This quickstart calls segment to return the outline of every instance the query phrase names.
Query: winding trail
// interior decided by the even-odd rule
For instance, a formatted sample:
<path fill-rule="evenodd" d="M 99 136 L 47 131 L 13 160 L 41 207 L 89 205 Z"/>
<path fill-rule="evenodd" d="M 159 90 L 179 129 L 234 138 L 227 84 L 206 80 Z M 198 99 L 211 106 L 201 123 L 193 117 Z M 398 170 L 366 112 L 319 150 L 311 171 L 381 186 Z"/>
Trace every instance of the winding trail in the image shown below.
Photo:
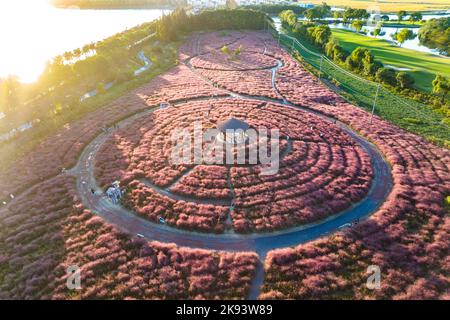
<path fill-rule="evenodd" d="M 112 204 L 105 196 L 100 196 L 91 192 L 91 188 L 101 192 L 94 178 L 95 156 L 104 142 L 112 136 L 113 130 L 101 134 L 85 147 L 75 167 L 66 173 L 76 177 L 79 194 L 85 207 L 123 231 L 155 241 L 174 243 L 179 246 L 226 251 L 253 251 L 258 254 L 260 260 L 250 289 L 249 298 L 254 300 L 258 297 L 264 277 L 264 269 L 263 262 L 268 251 L 275 249 L 298 245 L 332 233 L 357 220 L 366 218 L 377 210 L 385 200 L 392 188 L 392 179 L 389 165 L 375 146 L 367 140 L 356 133 L 346 125 L 332 118 L 306 108 L 289 103 L 280 93 L 281 99 L 274 99 L 244 95 L 221 88 L 230 97 L 218 97 L 206 98 L 211 100 L 237 98 L 256 100 L 270 102 L 300 109 L 314 114 L 326 121 L 333 123 L 349 135 L 365 150 L 372 160 L 372 164 L 374 175 L 371 186 L 366 198 L 344 211 L 317 222 L 285 230 L 267 233 L 238 234 L 231 232 L 220 234 L 209 234 L 189 231 L 151 222 L 120 206 Z M 157 110 L 157 108 L 152 108 L 136 114 L 119 122 L 117 126 L 122 127 L 130 124 L 138 118 Z M 217 87 L 217 83 L 203 77 L 190 65 L 190 60 L 200 54 L 196 54 L 184 62 L 194 73 L 208 83 Z M 272 85 L 278 94 L 275 84 L 277 70 L 284 64 L 278 59 L 278 65 L 272 69 Z M 200 100 L 197 98 L 183 100 L 179 103 Z M 230 213 L 233 208 L 229 201 L 225 201 L 225 205 L 230 206 Z M 148 180 L 146 184 L 156 189 Z M 157 192 L 169 192 L 163 189 Z"/>

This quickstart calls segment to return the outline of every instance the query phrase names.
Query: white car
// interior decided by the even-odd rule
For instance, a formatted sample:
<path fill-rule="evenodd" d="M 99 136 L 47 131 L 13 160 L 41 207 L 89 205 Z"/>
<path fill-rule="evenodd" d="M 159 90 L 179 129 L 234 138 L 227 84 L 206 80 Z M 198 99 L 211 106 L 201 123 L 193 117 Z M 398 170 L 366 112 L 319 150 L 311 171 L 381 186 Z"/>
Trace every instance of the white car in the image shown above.
<path fill-rule="evenodd" d="M 352 226 L 352 224 L 351 223 L 348 223 L 344 224 L 338 227 L 338 230 L 341 230 Z"/>

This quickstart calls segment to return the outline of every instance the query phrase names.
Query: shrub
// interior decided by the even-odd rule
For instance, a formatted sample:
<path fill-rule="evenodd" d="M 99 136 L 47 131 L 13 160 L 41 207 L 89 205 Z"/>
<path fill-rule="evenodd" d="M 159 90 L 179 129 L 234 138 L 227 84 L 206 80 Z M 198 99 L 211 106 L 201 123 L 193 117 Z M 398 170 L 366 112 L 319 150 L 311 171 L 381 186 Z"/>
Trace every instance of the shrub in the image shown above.
<path fill-rule="evenodd" d="M 376 73 L 376 80 L 379 82 L 393 86 L 395 86 L 397 83 L 396 73 L 394 70 L 387 68 L 383 68 L 385 67 L 378 69 Z"/>
<path fill-rule="evenodd" d="M 414 84 L 414 79 L 408 74 L 404 72 L 398 72 L 396 76 L 397 83 L 400 88 L 404 89 L 411 88 Z"/>

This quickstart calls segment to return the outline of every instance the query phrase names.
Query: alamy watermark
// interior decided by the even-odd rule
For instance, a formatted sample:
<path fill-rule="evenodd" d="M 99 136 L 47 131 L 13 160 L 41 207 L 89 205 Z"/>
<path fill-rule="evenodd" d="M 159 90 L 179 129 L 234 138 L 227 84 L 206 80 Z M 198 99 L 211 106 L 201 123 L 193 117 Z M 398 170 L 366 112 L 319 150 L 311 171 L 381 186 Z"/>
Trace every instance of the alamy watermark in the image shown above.
<path fill-rule="evenodd" d="M 197 121 L 193 123 L 193 133 L 186 128 L 177 128 L 172 131 L 171 142 L 172 142 L 171 163 L 177 165 L 205 164 L 216 165 L 260 165 L 260 175 L 272 175 L 277 173 L 279 169 L 280 153 L 280 134 L 278 129 L 269 129 L 262 127 L 257 129 L 246 127 L 245 123 L 235 120 L 236 122 L 228 128 L 215 128 L 203 130 L 203 126 L 201 121 Z M 243 124 L 243 128 L 239 128 L 239 124 Z"/>

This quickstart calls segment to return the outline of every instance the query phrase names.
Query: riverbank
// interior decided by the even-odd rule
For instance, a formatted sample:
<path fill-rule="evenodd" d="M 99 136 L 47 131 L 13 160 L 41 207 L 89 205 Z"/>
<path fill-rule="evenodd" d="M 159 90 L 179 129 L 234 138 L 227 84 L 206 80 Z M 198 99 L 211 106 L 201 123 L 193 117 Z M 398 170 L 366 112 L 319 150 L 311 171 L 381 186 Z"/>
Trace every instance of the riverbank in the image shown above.
<path fill-rule="evenodd" d="M 436 112 L 430 106 L 400 95 L 381 85 L 375 82 L 365 79 L 338 66 L 326 58 L 322 58 L 322 52 L 315 46 L 306 41 L 296 42 L 288 35 L 288 31 L 282 29 L 278 31 L 273 30 L 275 36 L 280 38 L 280 43 L 291 50 L 291 52 L 310 72 L 322 78 L 335 92 L 344 97 L 348 101 L 369 111 L 373 111 L 382 118 L 406 130 L 422 136 L 432 142 L 442 146 L 450 146 L 448 126 L 445 122 L 445 116 L 440 112 Z"/>
<path fill-rule="evenodd" d="M 391 2 L 379 2 L 375 0 L 326 0 L 327 4 L 331 6 L 342 8 L 349 7 L 357 9 L 368 9 L 378 7 L 382 13 L 389 13 L 398 12 L 399 10 L 412 11 L 437 11 L 444 12 L 449 10 L 450 6 L 450 0 L 429 0 L 426 2 L 416 1 L 416 2 L 409 0 L 399 0 Z M 312 4 L 319 5 L 324 1 L 322 0 L 308 0 L 307 2 Z"/>
<path fill-rule="evenodd" d="M 112 9 L 112 10 L 119 9 L 175 9 L 176 5 L 168 4 L 167 1 L 157 0 L 94 0 L 96 1 L 88 0 L 51 0 L 50 3 L 53 7 L 57 8 L 66 9 L 66 8 L 71 9 L 75 8 L 84 9 L 99 9 L 103 10 Z"/>

